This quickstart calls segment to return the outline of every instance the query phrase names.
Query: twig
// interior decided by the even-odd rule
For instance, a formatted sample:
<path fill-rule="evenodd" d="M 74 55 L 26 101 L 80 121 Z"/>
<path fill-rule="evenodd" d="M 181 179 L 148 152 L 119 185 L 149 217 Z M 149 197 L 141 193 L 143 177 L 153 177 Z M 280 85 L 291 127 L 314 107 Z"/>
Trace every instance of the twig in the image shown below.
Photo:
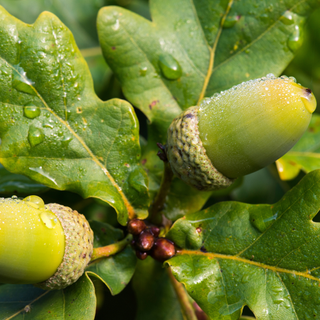
<path fill-rule="evenodd" d="M 176 280 L 173 275 L 170 268 L 167 268 L 168 273 L 169 277 L 177 296 L 179 302 L 183 313 L 186 319 L 187 320 L 197 320 L 197 317 L 187 294 L 183 285 Z"/>
<path fill-rule="evenodd" d="M 93 261 L 101 258 L 105 258 L 115 254 L 123 250 L 132 240 L 132 235 L 130 234 L 128 234 L 124 239 L 120 241 L 113 244 L 102 247 L 95 248 L 94 247 L 93 252 L 90 263 L 91 262 L 94 262 Z"/>
<path fill-rule="evenodd" d="M 168 162 L 164 162 L 164 171 L 160 187 L 158 193 L 155 198 L 153 203 L 150 208 L 149 212 L 150 216 L 150 221 L 154 222 L 154 223 L 158 224 L 160 219 L 160 223 L 162 222 L 162 218 L 159 215 L 164 206 L 165 201 L 168 194 L 173 177 L 173 173 L 171 169 L 170 165 Z"/>

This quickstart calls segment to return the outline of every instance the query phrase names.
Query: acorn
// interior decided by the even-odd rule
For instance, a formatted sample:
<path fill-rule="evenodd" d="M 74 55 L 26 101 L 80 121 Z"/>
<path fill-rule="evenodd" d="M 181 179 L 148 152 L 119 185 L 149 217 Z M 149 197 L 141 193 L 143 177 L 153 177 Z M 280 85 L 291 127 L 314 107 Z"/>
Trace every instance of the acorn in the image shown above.
<path fill-rule="evenodd" d="M 235 179 L 258 170 L 270 164 L 282 156 L 292 148 L 306 130 L 310 122 L 312 114 L 316 108 L 316 100 L 310 89 L 305 88 L 296 82 L 294 78 L 284 76 L 277 78 L 271 74 L 265 77 L 241 83 L 228 90 L 215 94 L 210 98 L 203 99 L 199 106 L 189 108 L 173 121 L 168 130 L 166 154 L 171 167 L 174 174 L 190 185 L 200 190 L 215 190 L 229 187 Z"/>
<path fill-rule="evenodd" d="M 33 284 L 43 289 L 49 290 L 56 289 L 63 289 L 77 281 L 90 261 L 93 250 L 93 233 L 85 217 L 72 209 L 58 204 L 51 204 L 45 205 L 42 199 L 37 196 L 30 196 L 22 200 L 15 197 L 5 199 L 0 197 L 0 283 L 23 284 Z"/>

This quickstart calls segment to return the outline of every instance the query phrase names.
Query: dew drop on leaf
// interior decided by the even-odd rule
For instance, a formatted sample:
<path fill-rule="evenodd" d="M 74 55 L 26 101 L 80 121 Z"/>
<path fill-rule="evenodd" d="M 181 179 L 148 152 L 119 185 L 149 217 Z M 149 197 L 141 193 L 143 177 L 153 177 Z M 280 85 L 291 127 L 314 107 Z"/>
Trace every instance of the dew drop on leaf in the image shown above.
<path fill-rule="evenodd" d="M 223 23 L 223 28 L 231 28 L 237 23 L 240 18 L 240 16 L 238 15 L 230 15 L 232 16 L 227 16 Z"/>
<path fill-rule="evenodd" d="M 28 134 L 28 139 L 31 146 L 33 147 L 41 143 L 44 139 L 44 135 L 42 130 L 34 126 L 30 126 Z"/>
<path fill-rule="evenodd" d="M 171 80 L 175 80 L 181 77 L 182 73 L 182 70 L 180 65 L 176 59 L 170 54 L 161 54 L 159 58 L 159 65 L 163 74 L 167 79 Z"/>
<path fill-rule="evenodd" d="M 215 288 L 211 291 L 208 293 L 207 298 L 208 302 L 213 305 L 219 302 L 224 299 L 226 295 L 224 290 L 223 287 L 218 285 L 219 286 L 215 286 Z"/>
<path fill-rule="evenodd" d="M 140 75 L 141 76 L 145 77 L 144 76 L 146 75 L 147 71 L 147 67 L 142 67 L 139 69 Z"/>
<path fill-rule="evenodd" d="M 33 119 L 39 116 L 41 112 L 40 108 L 33 103 L 31 102 L 30 102 L 25 105 L 23 110 L 24 116 L 30 119 Z"/>
<path fill-rule="evenodd" d="M 258 231 L 263 232 L 277 219 L 277 214 L 271 211 L 265 211 L 263 215 L 259 212 L 257 212 L 253 211 L 255 212 L 250 212 L 250 222 Z"/>
<path fill-rule="evenodd" d="M 280 19 L 281 22 L 286 25 L 290 25 L 294 23 L 294 17 L 293 13 L 289 11 L 285 11 L 285 13 L 283 15 Z"/>
<path fill-rule="evenodd" d="M 242 283 L 245 284 L 243 283 L 248 283 L 250 280 L 250 276 L 247 274 L 243 275 L 243 276 L 241 280 Z"/>
<path fill-rule="evenodd" d="M 68 146 L 69 144 L 72 140 L 73 139 L 71 135 L 65 134 L 61 140 L 62 143 L 64 147 Z"/>
<path fill-rule="evenodd" d="M 290 35 L 288 39 L 287 44 L 289 48 L 292 52 L 296 52 L 300 47 L 302 43 L 301 31 L 299 26 L 297 25 L 295 25 L 293 33 Z"/>
<path fill-rule="evenodd" d="M 36 93 L 32 86 L 34 84 L 31 80 L 27 78 L 26 71 L 25 73 L 24 69 L 17 65 L 14 65 L 12 81 L 12 85 L 16 90 L 33 95 L 36 95 Z"/>
<path fill-rule="evenodd" d="M 48 210 L 49 211 L 44 211 L 39 214 L 39 216 L 41 220 L 47 228 L 51 229 L 54 228 L 57 223 L 57 218 L 52 212 Z"/>

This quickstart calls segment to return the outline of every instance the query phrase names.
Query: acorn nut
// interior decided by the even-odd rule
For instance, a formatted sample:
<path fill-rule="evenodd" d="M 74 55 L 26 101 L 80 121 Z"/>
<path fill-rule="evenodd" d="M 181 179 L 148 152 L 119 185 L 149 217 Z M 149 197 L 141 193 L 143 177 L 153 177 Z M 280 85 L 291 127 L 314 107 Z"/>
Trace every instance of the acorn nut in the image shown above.
<path fill-rule="evenodd" d="M 307 128 L 310 122 L 312 114 L 316 108 L 316 100 L 310 89 L 305 88 L 295 82 L 294 78 L 284 76 L 277 78 L 271 74 L 262 78 L 245 82 L 207 98 L 203 99 L 199 106 L 189 108 L 173 121 L 168 130 L 166 152 L 168 160 L 174 173 L 188 184 L 200 190 L 215 190 L 227 187 L 232 184 L 235 178 L 251 173 L 270 164 L 289 151 L 300 138 Z"/>
<path fill-rule="evenodd" d="M 37 196 L 30 196 L 21 201 L 16 197 L 4 199 L 0 197 L 0 283 L 23 284 L 33 284 L 46 290 L 57 289 L 62 289 L 74 283 L 83 273 L 85 268 L 89 262 L 93 251 L 93 233 L 85 217 L 76 211 L 58 204 L 51 204 L 45 205 L 42 199 Z"/>

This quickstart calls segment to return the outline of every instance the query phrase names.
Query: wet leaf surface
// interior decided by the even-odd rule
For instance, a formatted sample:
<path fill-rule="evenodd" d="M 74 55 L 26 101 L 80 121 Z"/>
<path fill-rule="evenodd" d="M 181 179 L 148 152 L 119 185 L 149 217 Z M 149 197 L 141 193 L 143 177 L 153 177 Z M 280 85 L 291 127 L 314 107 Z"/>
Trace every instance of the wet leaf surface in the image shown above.
<path fill-rule="evenodd" d="M 319 303 L 320 299 L 320 275 L 319 271 L 320 261 L 318 254 L 320 229 L 319 223 L 311 221 L 320 209 L 320 171 L 318 170 L 309 174 L 295 187 L 274 205 L 252 205 L 235 202 L 221 202 L 205 210 L 177 220 L 168 235 L 181 249 L 178 255 L 167 262 L 178 281 L 184 283 L 188 292 L 212 319 L 239 319 L 243 305 L 247 305 L 258 319 L 274 319 L 278 316 L 282 319 L 301 319 L 316 318 L 320 311 Z"/>
<path fill-rule="evenodd" d="M 94 287 L 89 277 L 83 275 L 76 283 L 63 290 L 44 291 L 31 285 L 13 285 L 5 284 L 0 287 L 0 319 L 10 319 L 18 320 L 23 319 L 42 320 L 53 319 L 90 320 L 95 318 L 96 300 Z"/>
<path fill-rule="evenodd" d="M 147 214 L 148 198 L 147 177 L 140 165 L 139 126 L 134 111 L 128 102 L 117 99 L 102 102 L 94 93 L 92 79 L 87 65 L 81 55 L 70 32 L 52 13 L 44 12 L 33 25 L 27 25 L 9 15 L 5 10 L 0 9 L 0 78 L 2 89 L 0 95 L 1 138 L 0 159 L 5 168 L 14 173 L 22 173 L 34 180 L 55 189 L 73 191 L 84 197 L 94 197 L 107 202 L 117 210 L 119 223 L 125 224 L 128 218 L 137 215 L 144 218 Z"/>

